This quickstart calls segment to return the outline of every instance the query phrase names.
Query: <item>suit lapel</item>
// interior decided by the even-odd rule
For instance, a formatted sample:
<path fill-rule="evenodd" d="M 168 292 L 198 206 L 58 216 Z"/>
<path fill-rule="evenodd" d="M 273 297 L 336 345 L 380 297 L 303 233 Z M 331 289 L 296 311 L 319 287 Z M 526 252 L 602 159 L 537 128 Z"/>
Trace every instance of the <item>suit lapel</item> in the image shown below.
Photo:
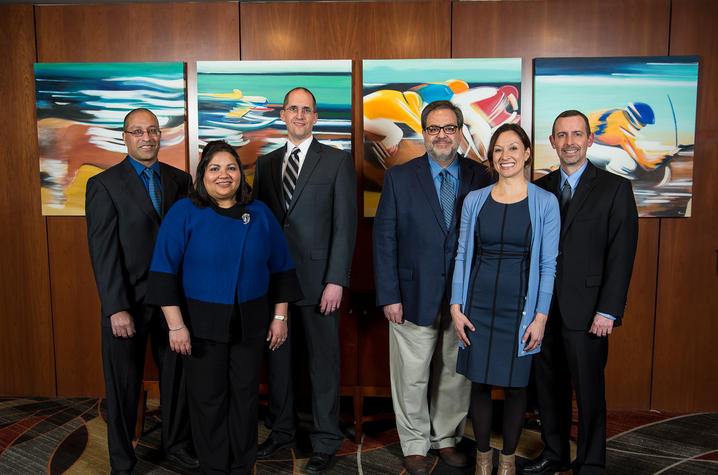
<path fill-rule="evenodd" d="M 313 139 L 308 150 L 300 171 L 289 208 L 286 213 L 290 213 L 293 209 L 313 172 L 319 163 L 321 157 L 319 144 L 316 139 Z"/>
<path fill-rule="evenodd" d="M 460 198 L 466 196 L 471 191 L 474 175 L 474 170 L 468 166 L 468 162 L 460 156 L 456 156 L 459 161 L 460 169 L 460 177 L 459 190 L 457 194 L 454 215 L 452 219 L 452 226 L 461 217 L 461 209 L 459 206 L 460 202 Z"/>
<path fill-rule="evenodd" d="M 173 205 L 178 192 L 179 187 L 168 167 L 164 164 L 160 162 L 160 171 L 162 194 L 162 213 L 164 217 L 171 206 Z"/>
<path fill-rule="evenodd" d="M 566 215 L 565 221 L 562 225 L 562 232 L 567 230 L 583 205 L 593 188 L 595 184 L 596 169 L 589 161 L 579 181 L 578 185 L 570 202 Z M 555 188 L 558 189 L 558 184 Z"/>
<path fill-rule="evenodd" d="M 147 192 L 141 179 L 131 163 L 129 162 L 130 158 L 124 158 L 122 178 L 126 190 L 131 201 L 136 204 L 139 209 L 147 215 L 159 226 L 160 222 L 160 218 L 157 213 Z M 163 200 L 164 198 L 164 189 L 163 191 Z"/>
<path fill-rule="evenodd" d="M 420 189 L 421 189 L 441 229 L 446 233 L 448 232 L 444 219 L 443 212 L 441 208 L 428 161 L 430 159 L 426 153 L 423 157 L 419 157 L 413 160 L 415 163 L 415 170 Z"/>

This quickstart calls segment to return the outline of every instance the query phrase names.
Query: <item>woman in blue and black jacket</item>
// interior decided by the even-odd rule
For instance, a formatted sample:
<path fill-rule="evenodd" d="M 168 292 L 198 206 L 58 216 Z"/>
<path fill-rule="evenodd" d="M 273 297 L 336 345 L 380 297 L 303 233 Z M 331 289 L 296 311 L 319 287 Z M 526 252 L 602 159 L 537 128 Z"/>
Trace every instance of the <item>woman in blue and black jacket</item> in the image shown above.
<path fill-rule="evenodd" d="M 285 238 L 275 217 L 262 202 L 253 200 L 236 150 L 224 141 L 212 141 L 205 146 L 197 169 L 195 185 L 189 198 L 177 202 L 168 212 L 160 229 L 150 270 L 150 304 L 161 306 L 169 328 L 169 338 L 171 349 L 185 356 L 183 360 L 194 443 L 203 473 L 251 473 L 256 458 L 257 436 L 257 405 L 260 365 L 265 341 L 274 350 L 287 339 L 287 303 L 300 299 L 301 293 Z"/>

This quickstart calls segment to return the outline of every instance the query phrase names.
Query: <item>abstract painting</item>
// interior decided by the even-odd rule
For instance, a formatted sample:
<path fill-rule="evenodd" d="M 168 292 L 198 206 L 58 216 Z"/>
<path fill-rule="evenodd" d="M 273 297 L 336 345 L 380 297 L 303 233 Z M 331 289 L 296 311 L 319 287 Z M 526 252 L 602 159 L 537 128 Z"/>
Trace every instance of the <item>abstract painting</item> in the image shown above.
<path fill-rule="evenodd" d="M 249 181 L 252 182 L 255 162 L 258 157 L 284 145 L 286 141 L 286 128 L 280 117 L 284 97 L 287 92 L 296 87 L 304 87 L 312 92 L 317 102 L 318 121 L 313 128 L 314 137 L 325 144 L 351 152 L 351 60 L 327 60 L 320 61 L 227 61 L 197 62 L 198 130 L 198 143 L 201 150 L 208 141 L 222 139 L 236 147 Z"/>
<path fill-rule="evenodd" d="M 162 133 L 159 160 L 185 170 L 185 85 L 184 64 L 180 62 L 168 63 L 35 63 L 35 78 L 42 206 L 43 215 L 84 215 L 85 186 L 90 177 L 121 161 L 127 153 L 122 137 L 124 116 L 132 109 L 143 107 L 153 111 L 157 116 Z"/>
<path fill-rule="evenodd" d="M 486 59 L 424 59 L 402 60 L 363 60 L 364 188 L 364 217 L 374 217 L 379 200 L 385 170 L 391 166 L 405 162 L 425 153 L 421 124 L 421 112 L 427 104 L 437 100 L 449 100 L 462 110 L 465 125 L 461 133 L 460 153 L 475 160 L 486 161 L 486 150 L 493 130 L 502 123 L 520 123 L 521 58 L 490 58 Z"/>
<path fill-rule="evenodd" d="M 550 145 L 549 139 L 554 118 L 564 110 L 576 109 L 586 114 L 595 137 L 593 145 L 588 149 L 587 157 L 596 166 L 631 180 L 640 217 L 682 217 L 691 215 L 692 182 L 698 71 L 698 56 L 661 57 L 565 58 L 540 58 L 535 60 L 534 97 L 534 126 L 535 150 L 534 177 L 537 178 L 559 167 L 558 157 Z"/>

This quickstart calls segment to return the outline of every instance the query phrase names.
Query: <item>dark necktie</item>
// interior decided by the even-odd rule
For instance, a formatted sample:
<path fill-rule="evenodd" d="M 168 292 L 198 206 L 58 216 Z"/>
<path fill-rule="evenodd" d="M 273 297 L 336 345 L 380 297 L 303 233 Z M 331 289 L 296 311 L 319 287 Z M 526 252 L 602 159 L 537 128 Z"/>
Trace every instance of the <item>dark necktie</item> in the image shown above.
<path fill-rule="evenodd" d="M 296 185 L 299 169 L 299 148 L 295 147 L 292 151 L 287 162 L 282 182 L 283 182 L 283 192 L 285 204 L 285 208 L 288 209 L 291 202 L 292 196 Z"/>
<path fill-rule="evenodd" d="M 571 194 L 572 190 L 571 186 L 567 180 L 562 189 L 560 197 L 560 212 L 562 220 L 564 219 L 571 200 Z"/>
<path fill-rule="evenodd" d="M 143 173 L 147 180 L 148 186 L 148 193 L 154 207 L 157 213 L 161 217 L 162 215 L 162 200 L 161 195 L 160 188 L 157 182 L 155 174 L 151 168 L 148 167 L 143 170 Z"/>
<path fill-rule="evenodd" d="M 448 171 L 442 170 L 440 173 L 441 178 L 440 193 L 440 201 L 447 229 L 449 228 L 453 217 L 455 194 L 455 187 L 453 181 L 450 177 Z"/>

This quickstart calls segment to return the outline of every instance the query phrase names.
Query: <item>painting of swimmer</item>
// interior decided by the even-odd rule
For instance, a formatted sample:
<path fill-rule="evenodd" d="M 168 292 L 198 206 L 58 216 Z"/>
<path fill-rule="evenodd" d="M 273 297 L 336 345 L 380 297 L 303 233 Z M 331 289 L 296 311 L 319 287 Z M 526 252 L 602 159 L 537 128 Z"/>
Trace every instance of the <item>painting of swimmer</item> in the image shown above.
<path fill-rule="evenodd" d="M 437 100 L 449 100 L 462 109 L 465 123 L 459 152 L 468 157 L 480 161 L 486 161 L 486 151 L 492 132 L 502 123 L 520 123 L 521 58 L 491 58 L 486 59 L 363 60 L 364 194 L 364 217 L 374 217 L 379 200 L 385 170 L 391 166 L 405 162 L 425 153 L 421 125 L 421 112 L 427 104 Z"/>
<path fill-rule="evenodd" d="M 534 179 L 559 167 L 557 155 L 550 145 L 549 138 L 553 121 L 565 109 L 578 109 L 586 114 L 595 137 L 593 145 L 588 149 L 587 157 L 596 166 L 631 180 L 640 217 L 683 217 L 691 215 L 694 135 L 697 97 L 698 56 L 660 57 L 568 58 L 539 58 L 535 60 L 534 97 L 534 134 L 535 142 Z"/>
<path fill-rule="evenodd" d="M 180 62 L 168 63 L 35 63 L 35 79 L 42 211 L 44 215 L 84 215 L 85 186 L 90 177 L 123 160 L 126 155 L 126 148 L 122 139 L 123 121 L 125 114 L 135 108 L 143 107 L 151 110 L 157 115 L 162 132 L 160 160 L 185 170 L 185 85 L 184 64 Z"/>
<path fill-rule="evenodd" d="M 254 167 L 257 158 L 286 144 L 286 127 L 279 117 L 285 94 L 292 89 L 299 86 L 309 89 L 317 100 L 318 121 L 313 128 L 314 137 L 325 144 L 351 152 L 351 60 L 312 60 L 308 61 L 227 61 L 197 62 L 198 116 L 198 142 L 200 150 L 211 140 L 223 139 L 235 147 L 243 164 L 249 183 L 253 183 Z"/>

